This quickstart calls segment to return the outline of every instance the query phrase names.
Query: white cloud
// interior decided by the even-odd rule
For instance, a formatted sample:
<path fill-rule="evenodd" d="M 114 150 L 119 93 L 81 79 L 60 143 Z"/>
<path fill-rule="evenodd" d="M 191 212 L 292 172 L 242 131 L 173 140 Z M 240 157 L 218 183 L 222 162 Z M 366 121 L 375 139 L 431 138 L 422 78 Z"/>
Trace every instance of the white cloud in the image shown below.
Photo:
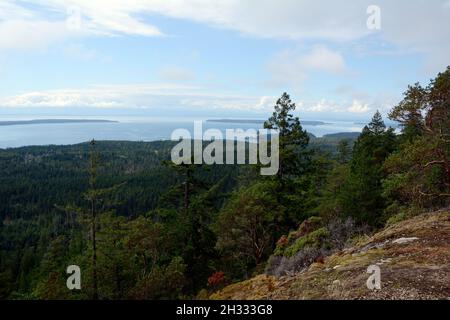
<path fill-rule="evenodd" d="M 125 34 L 145 36 L 159 36 L 163 35 L 159 28 L 150 24 L 141 21 L 132 15 L 145 12 L 145 7 L 138 5 L 132 1 L 96 1 L 66 1 L 74 8 L 78 8 L 81 18 L 80 27 L 92 32 L 96 33 L 113 35 L 118 34 Z M 62 11 L 68 7 L 62 1 L 49 1 L 57 8 Z"/>
<path fill-rule="evenodd" d="M 246 96 L 231 94 L 212 93 L 204 88 L 192 86 L 168 84 L 131 84 L 129 85 L 98 85 L 83 89 L 70 89 L 29 92 L 13 96 L 0 100 L 0 106 L 4 107 L 23 108 L 74 108 L 83 107 L 106 108 L 156 108 L 160 110 L 165 108 L 178 107 L 213 109 L 232 109 L 262 111 L 270 109 L 273 107 L 265 97 Z"/>
<path fill-rule="evenodd" d="M 264 0 L 168 0 L 51 0 L 28 0 L 36 5 L 44 7 L 64 15 L 69 6 L 76 6 L 80 8 L 87 27 L 100 32 L 132 34 L 148 36 L 157 36 L 162 34 L 161 30 L 150 23 L 144 22 L 136 17 L 143 14 L 159 14 L 174 18 L 192 20 L 218 27 L 230 29 L 252 36 L 262 37 L 299 39 L 311 37 L 338 40 L 348 40 L 360 37 L 368 33 L 365 27 L 365 7 L 332 1 L 290 0 L 278 1 Z"/>
<path fill-rule="evenodd" d="M 351 7 L 346 3 L 333 1 L 289 0 L 280 1 L 262 0 L 218 0 L 214 1 L 202 0 L 152 0 L 145 2 L 150 11 L 166 15 L 171 17 L 188 19 L 213 25 L 219 27 L 235 30 L 248 35 L 261 37 L 302 39 L 310 37 L 319 38 L 328 38 L 336 40 L 345 40 L 357 38 L 367 33 L 365 27 L 365 7 L 353 4 L 353 7 L 363 8 L 362 15 L 356 9 L 343 11 L 343 7 L 347 8 Z M 343 17 L 346 23 L 340 23 Z M 343 13 L 340 17 L 336 12 Z"/>
<path fill-rule="evenodd" d="M 396 105 L 402 100 L 401 90 L 396 92 L 394 88 L 388 91 L 383 90 L 369 93 L 369 92 L 359 89 L 351 85 L 341 85 L 334 90 L 346 101 L 351 101 L 351 106 L 346 109 L 350 112 L 363 113 L 372 112 L 378 109 L 382 114 L 386 114 Z"/>
<path fill-rule="evenodd" d="M 197 110 L 210 111 L 214 109 L 221 110 L 229 110 L 250 111 L 267 115 L 271 112 L 278 98 L 277 96 L 248 96 L 231 93 L 217 93 L 203 87 L 175 84 L 126 84 L 122 85 L 96 85 L 81 89 L 66 89 L 29 92 L 13 96 L 0 100 L 0 106 L 15 108 L 87 108 L 122 109 L 156 109 L 169 111 L 173 108 L 177 109 L 182 108 L 192 111 Z M 309 113 L 344 113 L 367 114 L 372 113 L 374 102 L 366 102 L 355 100 L 350 102 L 322 99 L 318 101 L 296 101 L 297 110 L 300 114 Z"/>
<path fill-rule="evenodd" d="M 335 51 L 329 48 L 340 48 L 342 43 L 347 48 L 356 48 L 366 40 L 371 42 L 369 50 L 380 50 L 386 43 L 389 51 L 402 53 L 417 52 L 424 54 L 426 67 L 431 74 L 441 70 L 449 63 L 450 49 L 450 0 L 413 1 L 409 0 L 380 0 L 376 3 L 381 7 L 381 31 L 373 33 L 366 28 L 366 9 L 372 0 L 361 0 L 357 2 L 328 0 L 145 0 L 26 0 L 22 1 L 2 0 L 0 4 L 0 49 L 44 50 L 52 44 L 70 40 L 73 44 L 85 36 L 110 36 L 131 35 L 151 37 L 165 35 L 164 30 L 153 24 L 152 16 L 157 15 L 194 21 L 212 26 L 236 31 L 247 36 L 266 38 L 278 38 L 294 40 L 288 43 L 293 46 L 313 40 L 317 43 L 324 42 L 329 46 L 316 46 L 307 51 L 296 49 L 284 50 L 274 57 L 268 65 L 272 83 L 298 89 L 311 73 L 319 71 L 335 75 L 346 75 L 349 69 L 341 52 Z M 57 106 L 132 107 L 171 105 L 180 104 L 193 107 L 240 108 L 266 110 L 272 107 L 276 97 L 249 97 L 230 94 L 212 94 L 200 88 L 173 86 L 99 86 L 86 89 L 78 89 L 31 92 L 4 99 L 3 106 Z M 367 96 L 363 93 L 349 93 L 345 101 L 320 100 L 313 103 L 305 104 L 304 109 L 314 112 L 339 112 L 368 113 L 375 107 L 388 108 L 395 102 L 395 98 Z M 159 74 L 162 81 L 172 82 L 193 80 L 194 72 L 182 68 L 170 67 L 161 69 Z M 77 44 L 65 46 L 65 54 L 83 59 L 91 59 L 96 56 L 96 52 Z M 81 14 L 80 30 L 67 28 L 67 9 L 71 6 L 79 7 Z"/>
<path fill-rule="evenodd" d="M 31 21 L 21 20 L 9 20 L 0 22 L 0 49 L 18 49 L 25 50 L 32 49 L 45 50 L 49 44 L 57 42 L 67 38 L 67 33 L 65 29 L 65 24 L 61 22 L 36 21 L 30 20 Z"/>
<path fill-rule="evenodd" d="M 259 101 L 259 102 L 256 107 L 256 109 L 267 110 L 271 110 L 276 103 L 277 99 L 278 99 L 277 97 L 269 96 L 262 96 Z"/>
<path fill-rule="evenodd" d="M 297 50 L 287 49 L 274 56 L 268 65 L 268 69 L 272 77 L 270 82 L 275 85 L 288 86 L 297 90 L 307 78 L 310 72 L 320 71 L 335 75 L 341 75 L 347 73 L 347 69 L 344 58 L 337 52 L 335 52 L 324 46 L 315 46 L 307 53 Z"/>
<path fill-rule="evenodd" d="M 442 70 L 450 63 L 448 58 L 450 55 L 450 7 L 447 0 L 411 1 L 404 0 L 398 1 L 388 1 L 382 1 L 382 36 L 390 43 L 396 45 L 399 49 L 423 53 L 426 58 L 425 65 L 429 72 L 435 73 Z"/>
<path fill-rule="evenodd" d="M 360 101 L 356 100 L 353 100 L 352 105 L 348 108 L 347 109 L 348 112 L 355 113 L 368 113 L 370 110 L 369 105 Z"/>
<path fill-rule="evenodd" d="M 346 1 L 320 0 L 175 0 L 32 0 L 17 2 L 10 0 L 3 0 L 0 4 L 0 48 L 17 46 L 23 48 L 29 40 L 35 44 L 41 41 L 49 43 L 71 35 L 60 26 L 67 18 L 67 7 L 76 6 L 80 8 L 82 16 L 82 35 L 98 34 L 111 35 L 126 34 L 144 36 L 161 36 L 165 31 L 152 24 L 151 16 L 155 14 L 181 19 L 191 20 L 217 27 L 234 30 L 249 36 L 269 38 L 281 38 L 302 40 L 309 39 L 320 41 L 348 42 L 364 38 L 374 33 L 366 28 L 367 15 L 366 10 L 369 5 L 373 4 L 373 0 Z M 445 68 L 450 54 L 450 6 L 448 0 L 413 1 L 409 0 L 378 0 L 376 4 L 381 8 L 381 29 L 378 33 L 380 42 L 386 41 L 401 50 L 422 52 L 427 58 L 427 67 L 432 70 Z M 23 3 L 31 2 L 36 10 L 28 9 Z M 16 41 L 11 40 L 16 29 L 19 33 Z"/>
<path fill-rule="evenodd" d="M 346 1 L 324 0 L 284 0 L 280 1 L 266 0 L 151 0 L 149 1 L 137 1 L 149 11 L 173 17 L 193 20 L 224 28 L 235 30 L 247 35 L 268 38 L 308 39 L 347 42 L 360 39 L 375 33 L 367 29 L 366 23 L 368 16 L 366 10 L 368 6 L 374 4 L 372 0 Z M 416 0 L 379 0 L 375 3 L 381 8 L 381 30 L 377 32 L 380 36 L 380 41 L 385 40 L 401 50 L 417 51 L 425 54 L 429 68 L 436 69 L 441 69 L 447 65 L 450 54 L 450 6 L 448 0 L 430 0 L 426 1 Z"/>
<path fill-rule="evenodd" d="M 311 52 L 305 55 L 300 55 L 295 59 L 298 64 L 306 69 L 317 70 L 323 71 L 334 74 L 340 74 L 344 73 L 347 69 L 343 58 L 339 53 L 331 51 L 331 50 L 323 46 L 315 46 Z"/>
<path fill-rule="evenodd" d="M 0 20 L 4 20 L 13 18 L 20 19 L 27 19 L 33 17 L 33 13 L 30 11 L 18 5 L 17 5 L 11 1 L 5 0 L 7 1 L 4 1 L 0 2 Z"/>
<path fill-rule="evenodd" d="M 315 103 L 310 106 L 305 108 L 306 111 L 315 112 L 338 112 L 342 111 L 339 105 L 335 102 L 330 100 L 322 99 L 321 100 L 316 103 Z"/>
<path fill-rule="evenodd" d="M 327 99 L 321 99 L 318 101 L 312 101 L 302 104 L 304 105 L 300 108 L 301 112 L 324 113 L 348 113 L 365 114 L 369 114 L 373 109 L 369 106 L 373 104 L 357 100 L 353 100 L 350 102 L 346 100 L 338 101 L 331 100 Z"/>
<path fill-rule="evenodd" d="M 10 49 L 29 50 L 45 50 L 49 45 L 67 40 L 90 36 L 128 34 L 147 36 L 158 36 L 162 35 L 158 28 L 141 22 L 129 15 L 133 12 L 128 10 L 122 5 L 111 6 L 109 2 L 97 1 L 95 5 L 88 5 L 94 1 L 87 2 L 83 1 L 32 1 L 38 10 L 31 10 L 10 0 L 1 0 L 0 5 L 0 50 Z M 78 19 L 70 8 L 80 8 L 80 20 L 74 25 L 70 24 L 73 18 Z"/>

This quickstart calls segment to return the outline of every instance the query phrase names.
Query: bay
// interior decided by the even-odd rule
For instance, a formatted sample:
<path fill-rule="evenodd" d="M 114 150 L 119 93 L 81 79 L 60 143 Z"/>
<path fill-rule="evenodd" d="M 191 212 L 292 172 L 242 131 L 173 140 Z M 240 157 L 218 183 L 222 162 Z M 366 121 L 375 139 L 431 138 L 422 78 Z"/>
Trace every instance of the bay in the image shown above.
<path fill-rule="evenodd" d="M 193 133 L 193 126 L 194 120 L 203 120 L 203 131 L 211 128 L 220 129 L 224 134 L 226 129 L 258 129 L 262 128 L 261 124 L 255 123 L 232 123 L 210 122 L 200 118 L 163 117 L 137 117 L 115 116 L 108 117 L 76 116 L 63 118 L 67 119 L 93 119 L 108 120 L 117 122 L 79 123 L 46 123 L 0 126 L 0 148 L 8 148 L 35 145 L 62 145 L 75 144 L 88 141 L 92 139 L 103 140 L 146 141 L 168 140 L 175 129 L 186 129 Z M 342 132 L 361 132 L 363 125 L 348 121 L 328 121 L 321 125 L 303 125 L 304 129 L 318 137 L 328 134 Z M 2 116 L 1 121 L 10 121 L 44 119 L 63 119 L 60 117 L 44 117 L 32 116 L 28 117 Z M 319 122 L 320 119 L 313 119 Z"/>

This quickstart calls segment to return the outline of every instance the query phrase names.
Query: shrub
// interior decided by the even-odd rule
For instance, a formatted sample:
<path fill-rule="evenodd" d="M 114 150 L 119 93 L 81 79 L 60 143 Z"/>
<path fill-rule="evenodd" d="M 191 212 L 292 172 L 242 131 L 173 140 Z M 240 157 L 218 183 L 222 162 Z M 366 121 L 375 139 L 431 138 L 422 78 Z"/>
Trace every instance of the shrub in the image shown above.
<path fill-rule="evenodd" d="M 329 231 L 330 236 L 329 240 L 331 247 L 335 250 L 339 250 L 343 248 L 348 244 L 348 240 L 358 234 L 364 234 L 368 232 L 369 227 L 365 225 L 357 225 L 353 219 L 350 217 L 343 221 L 341 220 L 332 220 L 327 224 L 327 228 Z"/>
<path fill-rule="evenodd" d="M 286 248 L 288 247 L 289 243 L 289 238 L 285 235 L 283 235 L 277 242 L 276 247 L 274 251 L 274 255 L 281 256 L 283 255 Z"/>
<path fill-rule="evenodd" d="M 225 281 L 225 276 L 224 272 L 220 271 L 213 273 L 213 275 L 208 278 L 208 286 L 212 287 L 216 287 L 224 283 Z"/>
<path fill-rule="evenodd" d="M 284 256 L 291 257 L 295 256 L 298 252 L 306 247 L 315 248 L 320 248 L 325 245 L 325 246 L 329 246 L 325 242 L 327 237 L 329 237 L 329 230 L 325 227 L 316 230 L 302 237 L 298 238 L 294 244 L 287 248 L 284 252 Z"/>
<path fill-rule="evenodd" d="M 322 218 L 317 216 L 313 216 L 307 219 L 308 220 L 303 221 L 299 228 L 299 232 L 298 236 L 300 237 L 308 234 L 320 228 L 323 224 Z"/>
<path fill-rule="evenodd" d="M 155 266 L 149 273 L 145 274 L 138 280 L 136 284 L 131 290 L 128 298 L 140 300 L 149 299 L 176 299 L 180 298 L 185 281 L 184 273 L 186 268 L 182 258 L 175 256 L 167 266 Z"/>
<path fill-rule="evenodd" d="M 313 263 L 319 258 L 328 255 L 331 251 L 321 248 L 306 248 L 296 253 L 293 257 L 277 256 L 270 256 L 266 269 L 266 274 L 272 275 L 278 277 L 288 275 L 292 275 L 301 271 L 306 268 Z"/>
<path fill-rule="evenodd" d="M 365 231 L 364 227 L 357 227 L 353 220 L 349 218 L 345 220 L 334 220 L 330 222 L 324 227 L 316 228 L 324 224 L 321 219 L 310 219 L 304 221 L 296 233 L 299 234 L 301 229 L 305 235 L 295 238 L 290 234 L 286 241 L 286 236 L 283 236 L 278 242 L 273 255 L 269 258 L 265 272 L 270 275 L 281 276 L 293 274 L 299 272 L 315 262 L 323 262 L 325 257 L 337 250 L 344 248 L 350 238 Z M 293 243 L 291 239 L 295 240 Z"/>

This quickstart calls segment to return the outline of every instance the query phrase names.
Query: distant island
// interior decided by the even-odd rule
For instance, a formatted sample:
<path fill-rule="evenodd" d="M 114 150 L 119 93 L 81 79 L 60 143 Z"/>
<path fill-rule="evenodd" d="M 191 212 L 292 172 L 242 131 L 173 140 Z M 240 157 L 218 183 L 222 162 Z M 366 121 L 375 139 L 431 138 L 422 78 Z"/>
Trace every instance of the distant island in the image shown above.
<path fill-rule="evenodd" d="M 327 134 L 323 135 L 323 138 L 327 138 L 346 139 L 357 139 L 361 133 L 362 132 L 341 132 L 337 133 Z"/>
<path fill-rule="evenodd" d="M 400 126 L 396 123 L 391 121 L 385 121 L 385 125 L 388 127 L 394 128 L 394 129 L 399 127 Z M 354 122 L 355 125 L 360 125 L 365 126 L 369 124 L 366 122 Z"/>
<path fill-rule="evenodd" d="M 265 120 L 247 119 L 211 119 L 206 121 L 209 122 L 228 123 L 247 124 L 264 124 Z M 327 123 L 320 121 L 314 121 L 302 120 L 301 123 L 303 125 L 309 125 L 313 126 L 326 125 Z"/>
<path fill-rule="evenodd" d="M 328 140 L 332 140 L 339 141 L 344 139 L 349 140 L 356 140 L 362 132 L 342 132 L 327 134 L 322 135 L 324 136 L 318 137 L 313 134 L 309 132 L 308 133 L 308 134 L 312 142 L 318 142 L 322 143 Z"/>
<path fill-rule="evenodd" d="M 42 124 L 52 124 L 73 123 L 106 123 L 110 122 L 113 123 L 118 121 L 105 120 L 97 119 L 37 119 L 35 120 L 29 120 L 7 121 L 0 121 L 0 126 L 21 125 Z"/>

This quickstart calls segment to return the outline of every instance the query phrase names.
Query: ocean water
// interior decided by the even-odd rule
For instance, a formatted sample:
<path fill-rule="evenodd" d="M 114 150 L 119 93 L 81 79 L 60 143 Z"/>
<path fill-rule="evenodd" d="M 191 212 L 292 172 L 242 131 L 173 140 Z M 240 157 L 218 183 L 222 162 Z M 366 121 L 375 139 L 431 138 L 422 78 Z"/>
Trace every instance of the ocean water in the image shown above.
<path fill-rule="evenodd" d="M 193 124 L 195 120 L 203 120 L 203 131 L 211 128 L 220 129 L 224 134 L 226 129 L 242 129 L 246 130 L 252 128 L 256 130 L 262 128 L 257 124 L 206 122 L 205 119 L 169 118 L 139 117 L 101 117 L 83 116 L 71 117 L 65 116 L 61 117 L 26 117 L 2 116 L 1 121 L 44 119 L 97 119 L 118 121 L 119 122 L 96 123 L 71 123 L 49 124 L 35 124 L 4 126 L 0 126 L 0 148 L 7 148 L 34 145 L 61 145 L 74 144 L 88 141 L 92 139 L 101 140 L 153 141 L 170 139 L 172 132 L 176 129 L 187 129 L 193 135 Z M 315 126 L 307 125 L 303 126 L 307 131 L 319 137 L 328 134 L 342 132 L 358 132 L 362 130 L 363 125 L 350 121 L 323 121 L 327 124 Z"/>

